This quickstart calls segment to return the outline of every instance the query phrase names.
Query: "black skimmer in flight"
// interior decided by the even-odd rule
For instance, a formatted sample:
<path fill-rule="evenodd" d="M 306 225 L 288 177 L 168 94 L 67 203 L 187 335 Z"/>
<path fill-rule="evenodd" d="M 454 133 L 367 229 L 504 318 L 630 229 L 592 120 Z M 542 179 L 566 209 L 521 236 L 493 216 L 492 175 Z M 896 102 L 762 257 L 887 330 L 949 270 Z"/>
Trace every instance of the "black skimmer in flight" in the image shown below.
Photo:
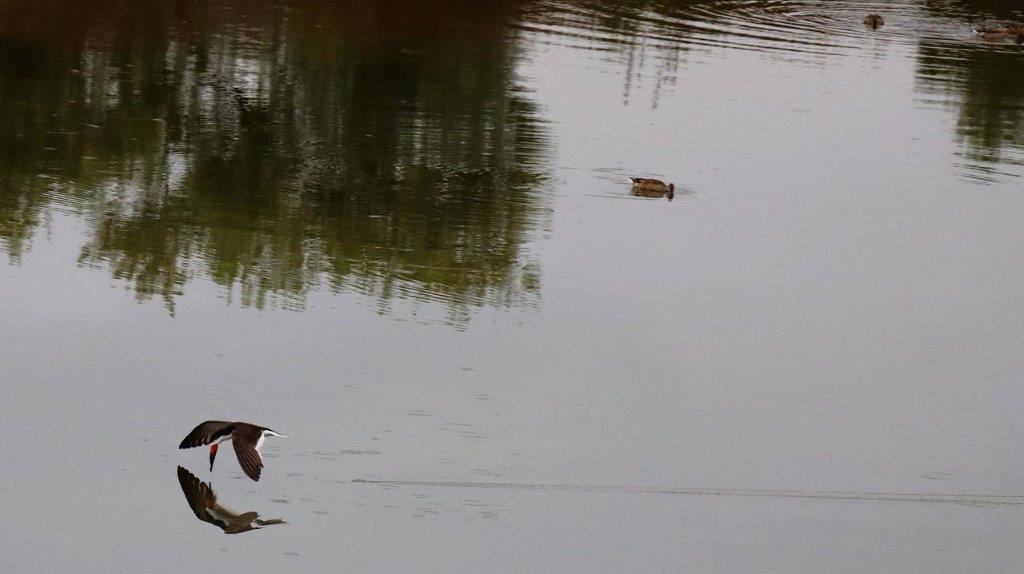
<path fill-rule="evenodd" d="M 206 421 L 194 428 L 182 441 L 179 446 L 180 449 L 191 448 L 210 444 L 210 470 L 212 470 L 219 444 L 228 440 L 232 441 L 240 465 L 246 474 L 254 481 L 259 480 L 263 462 L 260 450 L 266 437 L 270 436 L 286 438 L 285 436 L 267 428 L 244 422 Z"/>
<path fill-rule="evenodd" d="M 216 496 L 209 484 L 203 482 L 184 468 L 179 465 L 177 472 L 179 482 L 188 503 L 197 518 L 221 528 L 226 534 L 235 534 L 277 524 L 287 524 L 281 519 L 260 520 L 257 512 L 252 511 L 239 514 L 223 506 L 217 502 Z"/>

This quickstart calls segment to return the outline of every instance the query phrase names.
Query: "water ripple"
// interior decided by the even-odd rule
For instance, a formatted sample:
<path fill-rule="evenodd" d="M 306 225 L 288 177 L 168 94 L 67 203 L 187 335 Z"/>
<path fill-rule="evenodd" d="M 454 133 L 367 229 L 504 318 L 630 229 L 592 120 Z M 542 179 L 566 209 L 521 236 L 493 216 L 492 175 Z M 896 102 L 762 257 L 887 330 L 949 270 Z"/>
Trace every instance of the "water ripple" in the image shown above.
<path fill-rule="evenodd" d="M 578 3 L 550 2 L 537 4 L 527 15 L 525 29 L 561 36 L 565 44 L 577 46 L 594 42 L 604 45 L 630 45 L 642 42 L 682 48 L 731 48 L 747 50 L 793 52 L 820 55 L 833 55 L 845 53 L 854 42 L 861 42 L 866 30 L 861 23 L 866 4 L 853 2 L 735 1 L 688 4 L 683 6 L 655 5 L 649 9 L 639 10 L 602 2 L 584 2 Z M 887 7 L 887 13 L 917 11 L 912 5 Z M 899 38 L 899 34 L 888 34 L 883 31 L 869 31 L 891 38 Z"/>
<path fill-rule="evenodd" d="M 613 51 L 640 44 L 665 49 L 732 49 L 823 56 L 848 55 L 873 46 L 880 41 L 893 46 L 913 47 L 920 41 L 940 42 L 952 45 L 977 44 L 971 29 L 993 21 L 988 15 L 969 11 L 955 5 L 950 9 L 912 2 L 883 2 L 800 0 L 729 0 L 683 4 L 653 3 L 640 8 L 602 1 L 565 2 L 552 0 L 535 4 L 526 9 L 520 29 L 552 36 L 556 43 L 588 50 Z M 886 25 L 876 30 L 866 28 L 861 21 L 867 13 L 880 13 L 886 18 Z"/>

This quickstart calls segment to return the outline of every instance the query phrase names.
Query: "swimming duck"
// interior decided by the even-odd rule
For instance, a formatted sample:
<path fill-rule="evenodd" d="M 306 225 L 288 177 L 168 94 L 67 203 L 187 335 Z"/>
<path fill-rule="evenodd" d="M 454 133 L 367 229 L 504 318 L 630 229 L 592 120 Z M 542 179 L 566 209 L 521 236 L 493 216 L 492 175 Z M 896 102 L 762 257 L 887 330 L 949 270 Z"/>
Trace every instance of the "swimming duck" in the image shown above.
<path fill-rule="evenodd" d="M 869 14 L 864 18 L 863 23 L 867 26 L 871 27 L 872 29 L 876 29 L 885 24 L 884 19 L 881 15 L 873 14 Z"/>
<path fill-rule="evenodd" d="M 980 36 L 982 40 L 990 42 L 1001 42 L 1008 39 L 1012 39 L 1018 44 L 1024 44 L 1024 26 L 1016 26 L 1018 27 L 995 28 L 980 28 L 973 31 Z"/>
<path fill-rule="evenodd" d="M 1008 38 L 1009 34 L 1004 31 L 984 31 L 977 30 L 975 31 L 983 41 L 990 42 L 1000 42 Z"/>
<path fill-rule="evenodd" d="M 632 193 L 637 196 L 658 198 L 667 196 L 670 201 L 674 196 L 674 183 L 667 183 L 656 179 L 631 177 L 632 185 Z"/>
<path fill-rule="evenodd" d="M 982 40 L 988 42 L 1001 42 L 1012 39 L 1017 43 L 1020 44 L 1024 41 L 1024 34 L 1019 34 L 1004 30 L 998 30 L 992 31 L 983 32 L 979 34 Z"/>

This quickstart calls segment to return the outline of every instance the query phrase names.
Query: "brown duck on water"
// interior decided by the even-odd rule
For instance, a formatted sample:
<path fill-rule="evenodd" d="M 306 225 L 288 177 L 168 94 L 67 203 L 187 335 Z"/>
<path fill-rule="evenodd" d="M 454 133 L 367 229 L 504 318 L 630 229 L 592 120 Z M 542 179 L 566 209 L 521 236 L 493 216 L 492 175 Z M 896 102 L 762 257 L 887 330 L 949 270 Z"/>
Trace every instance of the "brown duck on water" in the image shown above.
<path fill-rule="evenodd" d="M 656 179 L 631 177 L 632 185 L 632 193 L 637 196 L 655 198 L 667 197 L 670 201 L 674 198 L 674 183 L 667 183 Z"/>
<path fill-rule="evenodd" d="M 982 28 L 974 30 L 984 41 L 993 42 L 1001 42 L 1009 39 L 1014 41 L 1018 44 L 1024 44 L 1024 25 L 1020 26 L 1013 26 L 1002 28 Z"/>
<path fill-rule="evenodd" d="M 872 29 L 876 29 L 881 26 L 885 23 L 884 19 L 881 15 L 873 14 L 869 14 L 864 18 L 863 23 L 867 26 L 871 27 Z"/>

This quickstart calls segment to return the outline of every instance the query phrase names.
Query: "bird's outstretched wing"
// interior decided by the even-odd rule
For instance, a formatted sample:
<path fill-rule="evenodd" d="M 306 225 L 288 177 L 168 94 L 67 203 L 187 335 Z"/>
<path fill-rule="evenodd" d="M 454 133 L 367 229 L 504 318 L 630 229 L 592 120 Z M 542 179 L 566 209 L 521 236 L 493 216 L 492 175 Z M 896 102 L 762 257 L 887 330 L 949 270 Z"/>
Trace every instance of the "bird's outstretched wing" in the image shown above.
<path fill-rule="evenodd" d="M 242 428 L 237 430 L 232 441 L 239 462 L 246 475 L 255 481 L 259 480 L 263 463 L 261 455 L 256 448 L 259 441 L 262 437 L 262 429 L 256 428 Z"/>
<path fill-rule="evenodd" d="M 209 444 L 221 437 L 232 433 L 235 429 L 233 423 L 224 421 L 205 421 L 194 428 L 181 442 L 179 446 L 180 449 L 192 448 Z"/>
<path fill-rule="evenodd" d="M 177 474 L 181 488 L 191 509 L 199 520 L 211 523 L 223 528 L 222 523 L 210 516 L 208 509 L 216 506 L 216 496 L 210 487 L 196 477 L 183 467 L 179 466 L 177 470 Z"/>
<path fill-rule="evenodd" d="M 225 527 L 225 533 L 230 534 L 235 534 L 245 532 L 257 528 L 252 524 L 258 519 L 258 513 L 254 511 L 250 511 L 237 516 L 233 522 Z"/>

